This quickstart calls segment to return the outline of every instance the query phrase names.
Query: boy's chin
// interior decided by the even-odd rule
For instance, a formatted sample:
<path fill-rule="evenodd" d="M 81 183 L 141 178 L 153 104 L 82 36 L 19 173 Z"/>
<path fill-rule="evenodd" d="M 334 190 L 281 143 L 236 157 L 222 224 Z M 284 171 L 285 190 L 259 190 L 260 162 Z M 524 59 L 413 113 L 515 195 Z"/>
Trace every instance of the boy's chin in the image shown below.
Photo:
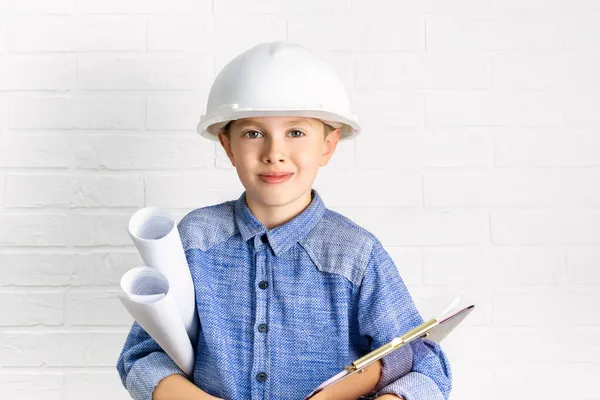
<path fill-rule="evenodd" d="M 279 185 L 271 185 L 265 184 L 266 187 L 255 187 L 252 194 L 255 199 L 265 205 L 270 206 L 279 206 L 288 204 L 298 199 L 303 194 L 297 190 L 281 187 L 271 187 Z"/>

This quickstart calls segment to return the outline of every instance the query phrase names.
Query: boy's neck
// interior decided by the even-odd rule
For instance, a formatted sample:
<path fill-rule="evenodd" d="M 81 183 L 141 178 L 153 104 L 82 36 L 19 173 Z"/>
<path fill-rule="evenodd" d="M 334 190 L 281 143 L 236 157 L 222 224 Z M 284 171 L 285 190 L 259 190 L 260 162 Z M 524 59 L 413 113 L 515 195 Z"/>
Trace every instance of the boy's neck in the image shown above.
<path fill-rule="evenodd" d="M 279 206 L 272 206 L 263 204 L 246 195 L 246 204 L 254 216 L 269 230 L 288 222 L 304 211 L 312 201 L 311 190 L 311 188 L 300 197 L 290 203 Z"/>

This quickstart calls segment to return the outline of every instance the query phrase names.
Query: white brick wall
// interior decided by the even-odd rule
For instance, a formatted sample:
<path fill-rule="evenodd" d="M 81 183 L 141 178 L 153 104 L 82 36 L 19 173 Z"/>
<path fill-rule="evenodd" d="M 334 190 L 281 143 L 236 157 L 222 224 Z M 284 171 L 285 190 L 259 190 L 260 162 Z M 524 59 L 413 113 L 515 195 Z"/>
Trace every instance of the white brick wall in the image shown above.
<path fill-rule="evenodd" d="M 236 54 L 263 40 L 287 40 L 311 47 L 335 66 L 349 90 L 365 132 L 354 141 L 341 143 L 330 165 L 322 170 L 316 183 L 328 207 L 341 212 L 374 232 L 390 252 L 425 317 L 459 293 L 478 308 L 444 344 L 454 370 L 453 400 L 565 398 L 580 400 L 600 400 L 596 382 L 600 372 L 600 74 L 600 3 L 595 0 L 426 0 L 409 2 L 394 0 L 170 0 L 0 0 L 0 305 L 0 399 L 127 399 L 114 366 L 132 320 L 116 299 L 121 274 L 142 262 L 126 233 L 126 223 L 133 212 L 146 205 L 164 206 L 180 218 L 191 209 L 235 198 L 243 189 L 220 146 L 199 137 L 194 131 L 216 73 Z"/>

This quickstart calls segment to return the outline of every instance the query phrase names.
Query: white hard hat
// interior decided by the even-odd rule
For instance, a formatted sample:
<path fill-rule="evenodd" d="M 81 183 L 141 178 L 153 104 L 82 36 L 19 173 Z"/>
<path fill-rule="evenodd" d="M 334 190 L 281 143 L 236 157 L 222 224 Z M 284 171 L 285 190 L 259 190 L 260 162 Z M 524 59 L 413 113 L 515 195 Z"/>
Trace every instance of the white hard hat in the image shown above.
<path fill-rule="evenodd" d="M 360 131 L 357 116 L 353 115 L 348 94 L 343 83 L 332 67 L 317 57 L 314 53 L 302 46 L 280 41 L 259 44 L 242 53 L 229 62 L 216 77 L 211 88 L 207 102 L 206 113 L 202 115 L 197 130 L 200 135 L 211 140 L 218 141 L 217 135 L 230 121 L 250 117 L 283 116 L 295 116 L 315 118 L 335 128 L 340 128 L 340 140 L 354 138 Z"/>

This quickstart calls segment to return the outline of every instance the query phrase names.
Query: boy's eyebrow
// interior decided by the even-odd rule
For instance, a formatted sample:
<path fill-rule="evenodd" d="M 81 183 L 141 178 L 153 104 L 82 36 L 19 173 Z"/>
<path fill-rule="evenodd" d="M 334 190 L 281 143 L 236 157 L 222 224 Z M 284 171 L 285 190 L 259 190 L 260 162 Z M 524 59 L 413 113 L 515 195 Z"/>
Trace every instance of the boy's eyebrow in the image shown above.
<path fill-rule="evenodd" d="M 299 119 L 297 120 L 293 120 L 286 123 L 288 125 L 292 125 L 300 123 L 303 123 L 312 126 L 312 123 L 308 121 L 305 119 Z M 247 123 L 253 123 L 259 125 L 263 126 L 262 125 L 259 121 L 249 118 L 247 118 L 242 121 L 240 121 L 242 124 Z"/>

